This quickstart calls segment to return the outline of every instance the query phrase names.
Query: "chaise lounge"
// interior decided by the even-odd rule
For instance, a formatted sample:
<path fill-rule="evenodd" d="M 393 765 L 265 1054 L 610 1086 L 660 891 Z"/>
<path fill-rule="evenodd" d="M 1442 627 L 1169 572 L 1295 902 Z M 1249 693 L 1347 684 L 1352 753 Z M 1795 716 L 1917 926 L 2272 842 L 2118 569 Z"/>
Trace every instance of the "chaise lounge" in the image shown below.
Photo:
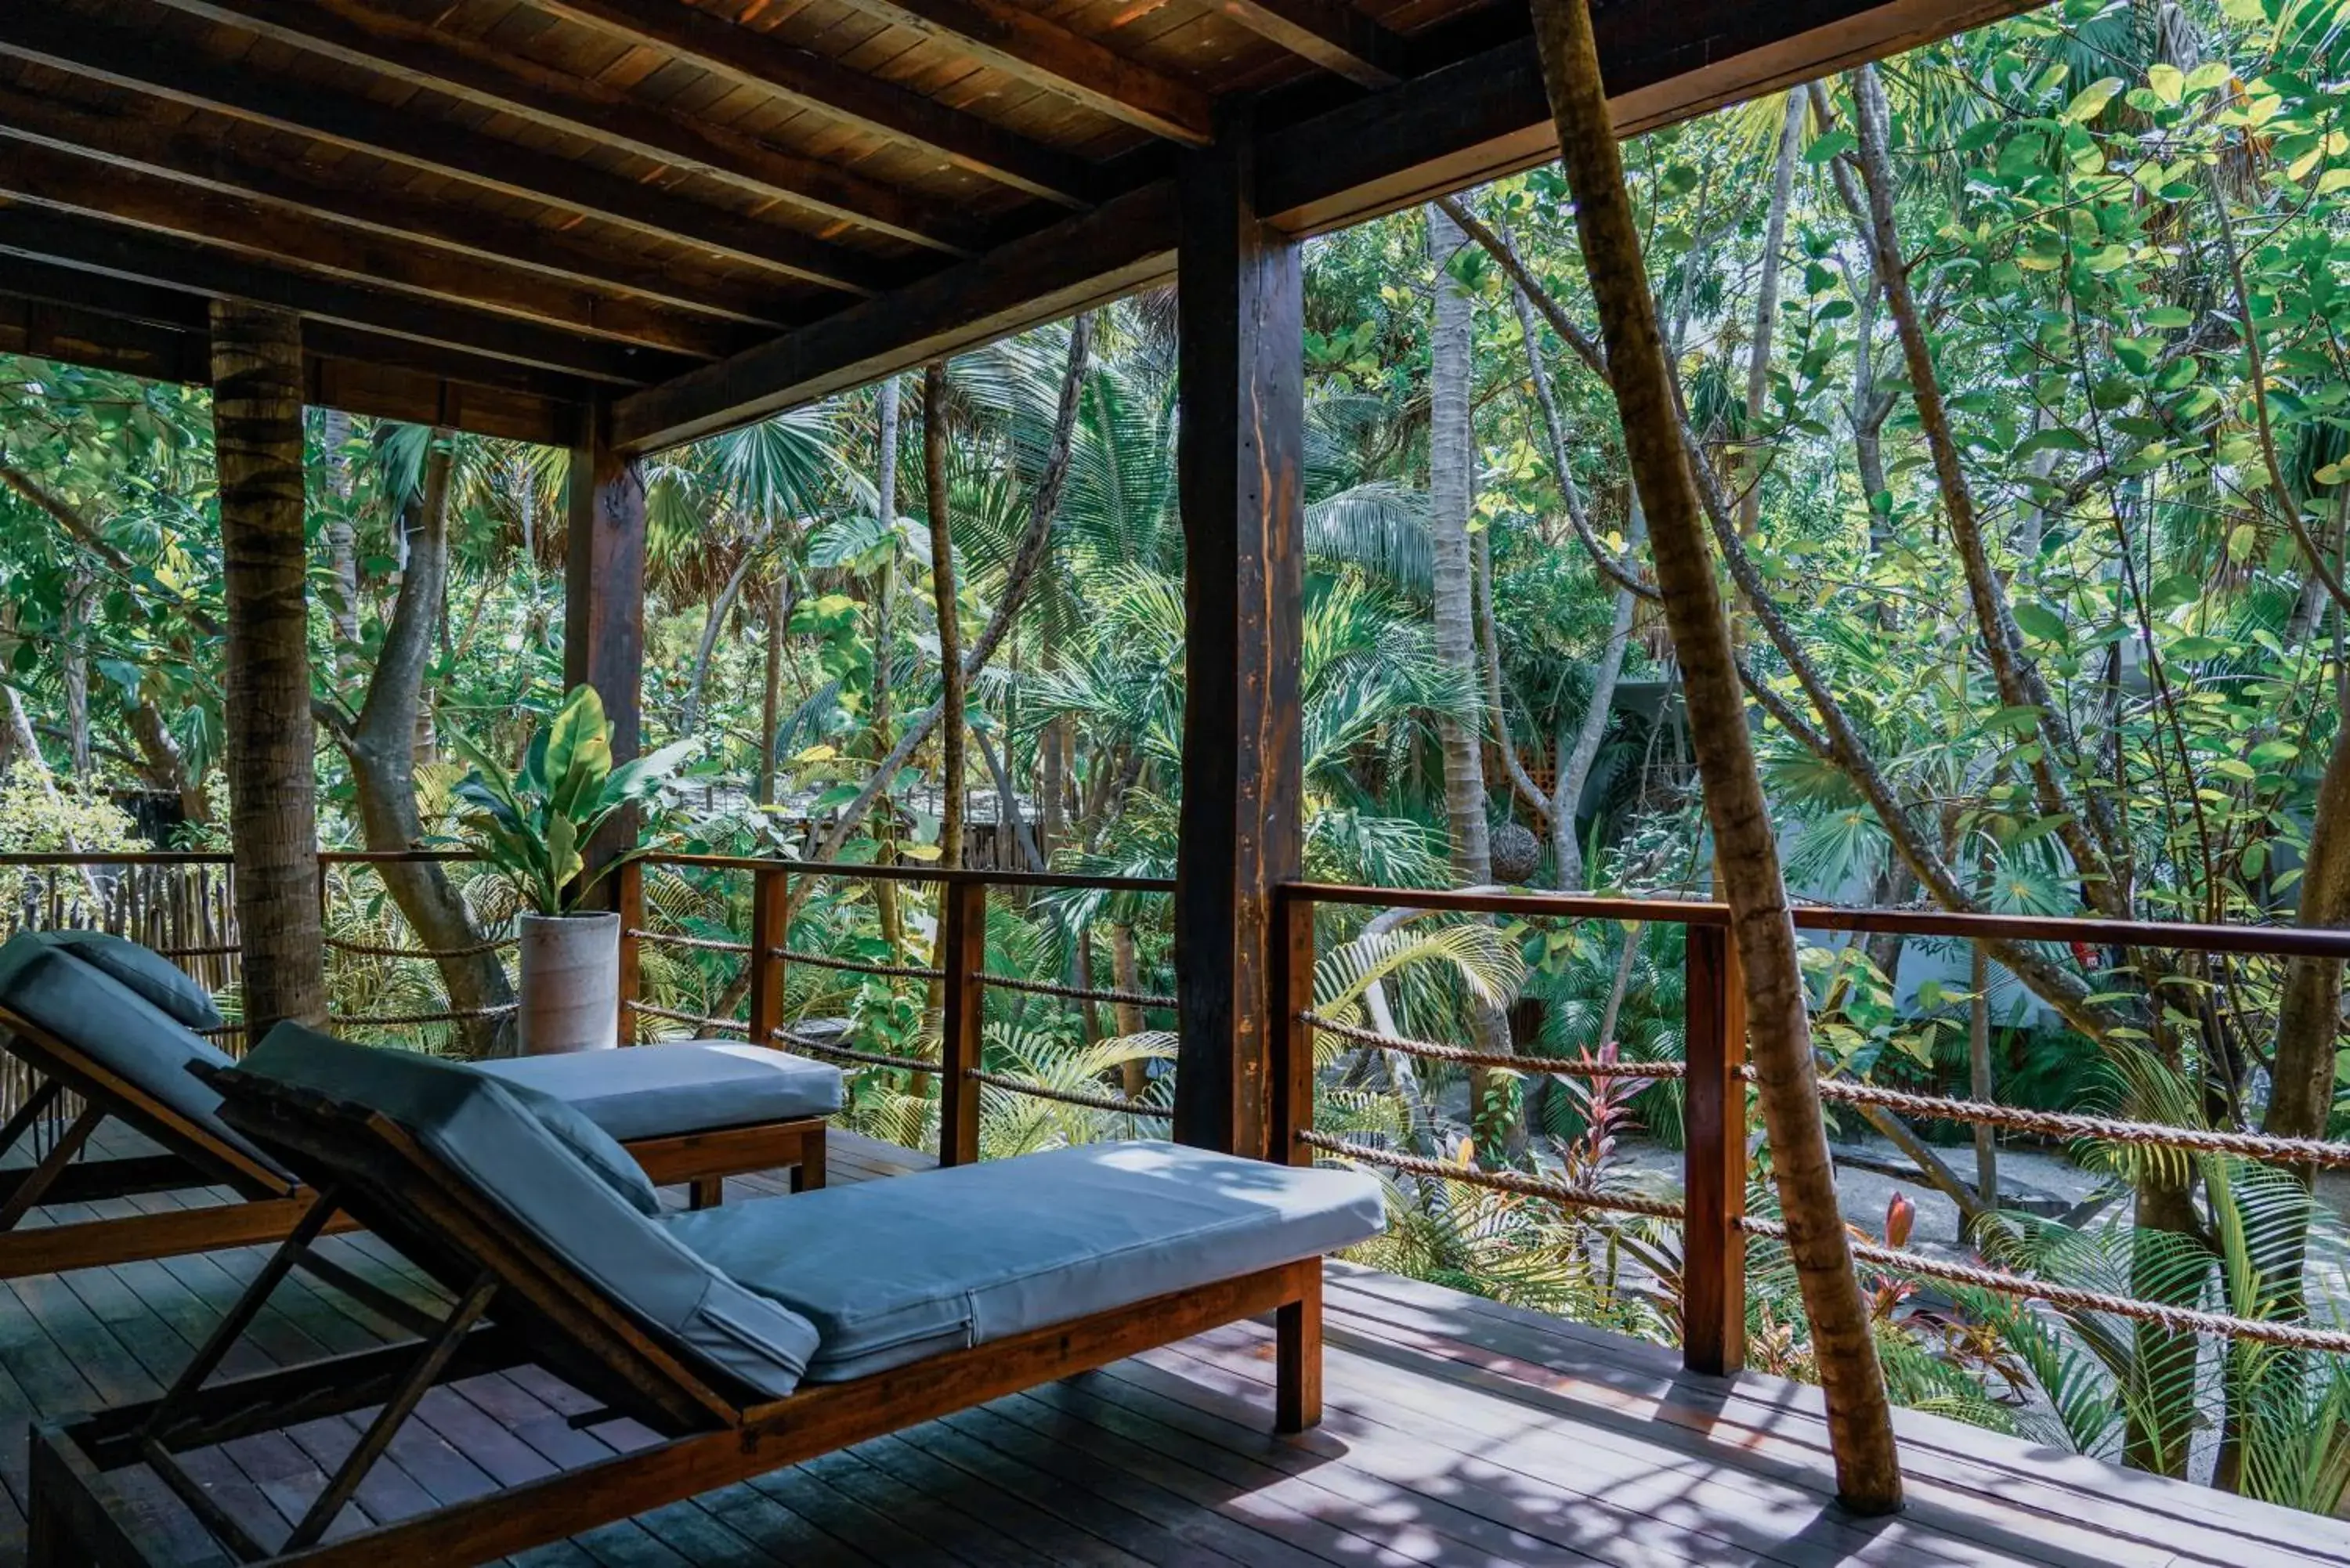
<path fill-rule="evenodd" d="M 646 1183 L 608 1137 L 465 1065 L 355 1047 L 290 1025 L 278 1028 L 235 1069 L 213 1075 L 229 1124 L 325 1194 L 166 1397 L 36 1429 L 32 1456 L 30 1564 L 151 1563 L 113 1473 L 140 1469 L 161 1481 L 238 1562 L 416 1568 L 498 1558 L 1262 1313 L 1277 1317 L 1279 1428 L 1297 1431 L 1319 1420 L 1321 1257 L 1383 1229 L 1382 1190 L 1369 1176 L 1139 1142 L 1087 1146 L 691 1213 L 660 1214 Z M 343 1520 L 344 1510 L 409 1414 L 432 1385 L 528 1362 L 544 1367 L 663 1439 L 588 1467 L 393 1521 Z M 417 1343 L 206 1386 L 206 1382 L 305 1248 L 328 1205 L 348 1210 L 440 1281 L 456 1305 Z M 363 1435 L 290 1533 L 258 1541 L 182 1469 L 177 1455 L 317 1417 L 374 1407 Z"/>
<path fill-rule="evenodd" d="M 223 1023 L 208 993 L 165 958 L 124 939 L 86 930 L 21 933 L 0 948 L 0 1044 L 34 1072 L 38 1082 L 0 1131 L 0 1161 L 31 1147 L 36 1127 L 68 1093 L 82 1108 L 47 1147 L 0 1168 L 0 1279 L 281 1240 L 311 1208 L 314 1197 L 291 1170 L 222 1119 L 219 1095 L 196 1074 L 231 1067 L 233 1060 L 199 1033 Z M 823 1186 L 826 1121 L 840 1106 L 840 1075 L 835 1068 L 761 1046 L 696 1043 L 483 1064 L 481 1068 L 524 1091 L 564 1100 L 622 1144 L 655 1183 L 688 1183 L 695 1208 L 718 1202 L 725 1176 L 790 1167 L 795 1189 Z M 72 1208 L 53 1207 L 46 1224 L 24 1225 L 41 1206 L 84 1205 L 225 1186 L 235 1200 L 75 1220 Z M 127 1132 L 111 1158 L 88 1158 L 109 1120 Z"/>

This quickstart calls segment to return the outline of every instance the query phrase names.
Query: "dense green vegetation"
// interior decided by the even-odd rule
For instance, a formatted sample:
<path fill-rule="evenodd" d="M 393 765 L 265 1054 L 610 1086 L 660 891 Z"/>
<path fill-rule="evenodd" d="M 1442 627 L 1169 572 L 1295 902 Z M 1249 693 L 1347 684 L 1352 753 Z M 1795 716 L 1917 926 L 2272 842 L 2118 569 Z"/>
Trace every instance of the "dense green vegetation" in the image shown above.
<path fill-rule="evenodd" d="M 2071 0 L 2047 11 L 1640 140 L 1627 149 L 1700 478 L 1724 557 L 1771 793 L 1797 893 L 1836 902 L 2192 921 L 2350 925 L 2350 766 L 2335 762 L 2349 692 L 2350 371 L 2342 328 L 2350 265 L 2350 9 L 2334 0 Z M 663 820 L 679 846 L 848 860 L 939 860 L 944 781 L 970 799 L 970 853 L 1005 866 L 1171 874 L 1182 742 L 1182 535 L 1175 511 L 1172 301 L 1149 296 L 955 361 L 934 400 L 910 377 L 673 453 L 651 464 L 647 741 L 691 747 Z M 1497 882 L 1677 895 L 1704 889 L 1710 861 L 1562 178 L 1544 171 L 1316 243 L 1308 255 L 1308 560 L 1303 725 L 1309 875 L 1401 888 Z M 208 409 L 201 393 L 0 359 L 0 654 L 5 655 L 0 848 L 118 848 L 132 840 L 110 791 L 168 799 L 182 843 L 216 842 L 221 608 Z M 564 454 L 316 413 L 311 483 L 319 790 L 331 841 L 380 847 L 452 833 L 464 753 L 507 757 L 560 700 Z M 2312 1137 L 2340 1131 L 2341 976 L 2333 965 L 2001 943 L 1987 960 L 1882 938 L 1808 951 L 1825 1068 L 1886 1082 L 2164 1121 Z M 2132 1463 L 2332 1511 L 2350 1489 L 2350 1377 L 2335 1358 L 2198 1342 L 2144 1325 L 1871 1277 L 1881 1347 L 1898 1397 Z M 1678 929 L 1455 923 L 1326 916 L 1322 1009 L 1488 1049 L 1670 1061 L 1680 1052 Z M 2005 1210 L 1975 1225 L 1983 1255 L 2048 1278 L 2252 1317 L 2336 1319 L 2345 1293 L 2307 1233 L 2339 1227 L 2289 1174 L 2232 1159 L 2086 1143 L 2068 1151 L 2120 1199 L 2086 1224 Z M 1420 1071 L 1329 1041 L 1327 1121 L 1425 1152 L 1643 1187 L 1630 1147 L 1678 1139 L 1671 1086 Z M 1397 1227 L 1371 1261 L 1638 1333 L 1671 1333 L 1672 1233 L 1434 1179 L 1396 1185 Z M 1164 899 L 1128 895 L 997 902 L 988 961 L 1003 973 L 1164 992 L 1172 982 Z M 994 1064 L 1067 1088 L 1164 1102 L 1170 1014 L 998 994 L 988 1025 Z M 337 873 L 328 930 L 350 941 L 462 947 L 511 915 L 513 890 L 463 868 L 451 878 Z M 828 883 L 797 909 L 793 944 L 871 961 L 921 962 L 935 928 L 928 896 Z M 338 1011 L 363 1017 L 494 1003 L 509 983 L 494 954 L 443 963 L 344 954 L 332 965 Z M 920 1054 L 937 1024 L 920 985 L 795 967 L 792 1011 L 843 1020 L 864 1049 Z M 742 878 L 661 870 L 647 898 L 666 929 L 712 938 L 747 929 Z M 743 984 L 725 953 L 650 950 L 647 997 L 690 1014 L 736 1013 Z M 990 1154 L 1155 1125 L 1076 1106 L 989 1097 Z M 1758 1363 L 1801 1375 L 1809 1352 L 1782 1259 L 1756 1247 L 1751 1326 Z M 935 1134 L 926 1080 L 858 1072 L 853 1117 L 909 1143 Z M 941 659 L 971 667 L 962 776 L 942 781 Z M 495 1049 L 492 1023 L 385 1031 L 440 1050 Z"/>

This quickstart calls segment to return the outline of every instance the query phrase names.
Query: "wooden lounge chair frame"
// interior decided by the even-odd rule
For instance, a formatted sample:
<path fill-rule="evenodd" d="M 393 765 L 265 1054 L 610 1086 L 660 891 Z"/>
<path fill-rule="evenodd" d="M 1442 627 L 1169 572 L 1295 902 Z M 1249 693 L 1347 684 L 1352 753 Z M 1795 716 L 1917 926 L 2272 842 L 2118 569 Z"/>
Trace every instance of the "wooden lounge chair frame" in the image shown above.
<path fill-rule="evenodd" d="M 847 1382 L 806 1385 L 785 1399 L 746 1399 L 681 1364 L 588 1282 L 387 1118 L 283 1085 L 237 1083 L 226 1116 L 287 1153 L 323 1195 L 165 1397 L 34 1429 L 27 1568 L 161 1568 L 104 1473 L 142 1464 L 172 1489 L 240 1562 L 278 1568 L 456 1568 L 514 1553 L 1240 1320 L 1273 1312 L 1278 1331 L 1276 1429 L 1301 1431 L 1321 1418 L 1321 1260 L 1316 1256 L 939 1355 Z M 540 1365 L 667 1439 L 591 1465 L 331 1541 L 323 1537 L 420 1400 L 434 1385 L 526 1363 Z M 410 1343 L 204 1386 L 204 1383 L 322 1229 L 321 1217 L 344 1207 L 452 1289 L 457 1304 Z M 305 1518 L 278 1543 L 255 1542 L 178 1465 L 177 1454 L 321 1417 L 380 1407 Z"/>
<path fill-rule="evenodd" d="M 82 1107 L 38 1162 L 0 1172 L 0 1280 L 281 1241 L 316 1208 L 316 1191 L 293 1182 L 31 1020 L 0 1006 L 0 1032 L 8 1051 L 38 1075 L 39 1082 L 0 1130 L 0 1158 L 8 1155 L 67 1093 Z M 719 1203 L 726 1176 L 790 1167 L 793 1191 L 824 1186 L 827 1121 L 803 1118 L 637 1140 L 624 1145 L 655 1184 L 684 1183 L 696 1210 Z M 228 1187 L 241 1200 L 202 1207 L 18 1229 L 36 1206 L 99 1201 L 216 1184 Z M 100 1125 L 111 1116 L 171 1152 L 165 1154 L 84 1160 L 78 1157 Z M 348 1214 L 332 1214 L 324 1222 L 336 1231 L 359 1228 Z"/>

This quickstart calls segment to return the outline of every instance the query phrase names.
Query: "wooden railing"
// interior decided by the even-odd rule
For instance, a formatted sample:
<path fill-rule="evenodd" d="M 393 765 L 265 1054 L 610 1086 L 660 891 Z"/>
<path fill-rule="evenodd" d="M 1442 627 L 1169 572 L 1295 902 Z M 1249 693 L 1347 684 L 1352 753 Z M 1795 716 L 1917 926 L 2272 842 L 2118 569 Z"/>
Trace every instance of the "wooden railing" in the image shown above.
<path fill-rule="evenodd" d="M 1295 883 L 1279 889 L 1275 919 L 1273 1125 L 1295 1164 L 1334 1156 L 1549 1199 L 1573 1209 L 1624 1211 L 1675 1220 L 1682 1225 L 1681 1332 L 1685 1365 L 1716 1376 L 1739 1370 L 1745 1355 L 1745 1264 L 1749 1238 L 1784 1240 L 1784 1226 L 1744 1212 L 1747 1180 L 1743 997 L 1726 905 L 1710 902 L 1382 888 Z M 1314 1127 L 1313 1036 L 1319 1032 L 1430 1060 L 1464 1064 L 1491 1060 L 1457 1047 L 1349 1026 L 1315 1012 L 1315 909 L 1330 905 L 1419 909 L 1532 920 L 1677 923 L 1686 930 L 1685 1059 L 1681 1064 L 1567 1061 L 1515 1054 L 1501 1060 L 1517 1071 L 1595 1079 L 1679 1078 L 1685 1096 L 1684 1195 L 1679 1204 L 1526 1175 L 1417 1158 L 1398 1149 L 1322 1135 Z M 1793 912 L 1798 930 L 2012 942 L 2082 944 L 2106 949 L 2350 960 L 2350 931 L 1804 907 Z M 2246 1158 L 2296 1168 L 2350 1168 L 2350 1144 L 2130 1121 L 1896 1091 L 1844 1079 L 1822 1081 L 1824 1101 L 1893 1107 L 1915 1116 Z M 1869 1267 L 2196 1333 L 2302 1349 L 2350 1355 L 2350 1334 L 2294 1320 L 2249 1318 L 2063 1285 L 1998 1269 L 1960 1264 L 1898 1248 L 1855 1242 L 1856 1259 Z"/>
<path fill-rule="evenodd" d="M 1163 1123 L 1170 1115 L 1164 1107 L 1116 1096 L 1087 1094 L 989 1071 L 983 1057 L 983 1005 L 989 988 L 1082 1002 L 1173 1009 L 1176 998 L 991 975 L 986 971 L 987 916 L 991 891 L 1085 891 L 1166 895 L 1174 890 L 1172 880 L 903 866 L 857 866 L 716 855 L 654 854 L 623 867 L 617 879 L 623 929 L 621 971 L 624 1012 L 790 1048 L 850 1065 L 896 1070 L 937 1079 L 940 1103 L 939 1159 L 944 1166 L 976 1162 L 980 1152 L 980 1092 L 985 1087 Z M 861 1050 L 793 1029 L 784 1015 L 786 979 L 791 964 L 938 984 L 942 1003 L 940 1055 L 934 1060 Z M 787 939 L 790 916 L 811 881 L 827 880 L 930 886 L 939 889 L 940 920 L 931 965 L 863 961 L 794 949 Z M 658 867 L 740 874 L 751 879 L 748 940 L 717 939 L 659 930 L 647 924 L 643 881 L 646 872 Z M 640 950 L 647 942 L 736 954 L 750 969 L 743 1017 L 703 1016 L 649 1004 L 641 999 Z"/>
<path fill-rule="evenodd" d="M 1299 1162 L 1336 1157 L 1542 1199 L 1568 1208 L 1669 1218 L 1681 1226 L 1680 1328 L 1686 1365 L 1708 1374 L 1735 1372 L 1745 1357 L 1745 1262 L 1751 1238 L 1783 1239 L 1783 1227 L 1747 1212 L 1744 997 L 1724 905 L 1702 901 L 1386 888 L 1297 883 L 1279 888 L 1272 940 L 1275 1014 L 1268 1023 L 1271 1155 Z M 628 1014 L 778 1044 L 846 1064 L 935 1077 L 939 1085 L 941 1163 L 977 1159 L 981 1090 L 1035 1096 L 1164 1125 L 1166 1106 L 1034 1082 L 990 1070 L 983 1057 L 982 1015 L 990 989 L 1076 1002 L 1173 1010 L 1176 997 L 987 973 L 985 937 L 990 894 L 1064 891 L 1169 895 L 1169 879 L 828 864 L 713 855 L 663 854 L 629 865 L 614 879 L 623 922 L 622 1002 Z M 1517 1053 L 1494 1056 L 1327 1018 L 1314 1008 L 1317 910 L 1337 905 L 1534 920 L 1676 924 L 1684 929 L 1684 1058 L 1676 1062 L 1566 1061 Z M 1492 1170 L 1321 1133 L 1314 1125 L 1313 1037 L 1319 1033 L 1441 1064 L 1586 1078 L 1678 1080 L 1683 1094 L 1682 1197 L 1678 1200 L 1579 1186 L 1532 1170 Z M 2080 944 L 2108 950 L 2350 959 L 2350 931 L 1804 907 L 1793 913 L 1799 930 L 2031 944 Z M 109 926 L 160 948 L 206 978 L 234 971 L 234 939 L 226 855 L 156 853 L 0 855 L 0 869 L 109 870 L 99 901 L 68 923 Z M 2237 1157 L 2300 1168 L 2350 1168 L 2350 1144 L 2141 1122 L 1929 1095 L 1828 1076 L 1820 1085 L 1825 1102 L 1886 1108 L 1908 1117 Z M 2350 1334 L 2294 1320 L 2255 1319 L 2114 1295 L 1861 1241 L 1854 1251 L 1866 1266 L 2197 1333 L 2350 1355 Z M 935 1059 L 866 1050 L 802 1033 L 785 1014 L 785 985 L 792 964 L 937 985 L 943 1035 Z M 941 919 L 932 964 L 866 960 L 793 948 L 788 927 L 798 898 L 818 879 L 935 887 Z M 647 924 L 643 881 L 650 867 L 720 872 L 750 879 L 750 929 L 742 939 L 664 930 Z M 639 984 L 640 953 L 648 943 L 729 954 L 749 968 L 740 1015 L 703 1016 L 647 1002 Z M 326 868 L 398 860 L 464 858 L 457 853 L 332 851 L 321 856 Z M 156 899 L 155 874 L 175 867 L 202 878 L 202 897 Z M 35 904 L 67 916 L 77 895 L 56 881 Z"/>

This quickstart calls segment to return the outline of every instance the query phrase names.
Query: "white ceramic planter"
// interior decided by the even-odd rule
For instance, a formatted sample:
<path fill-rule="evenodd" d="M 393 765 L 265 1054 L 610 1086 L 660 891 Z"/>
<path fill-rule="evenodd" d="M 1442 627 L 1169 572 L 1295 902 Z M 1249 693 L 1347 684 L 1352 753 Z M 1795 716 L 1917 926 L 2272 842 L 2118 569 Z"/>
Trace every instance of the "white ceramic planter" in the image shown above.
<path fill-rule="evenodd" d="M 555 916 L 525 913 L 520 919 L 520 996 L 518 1014 L 518 1044 L 523 1054 L 561 1054 L 615 1048 L 619 1040 L 619 916 L 615 912 Z"/>

